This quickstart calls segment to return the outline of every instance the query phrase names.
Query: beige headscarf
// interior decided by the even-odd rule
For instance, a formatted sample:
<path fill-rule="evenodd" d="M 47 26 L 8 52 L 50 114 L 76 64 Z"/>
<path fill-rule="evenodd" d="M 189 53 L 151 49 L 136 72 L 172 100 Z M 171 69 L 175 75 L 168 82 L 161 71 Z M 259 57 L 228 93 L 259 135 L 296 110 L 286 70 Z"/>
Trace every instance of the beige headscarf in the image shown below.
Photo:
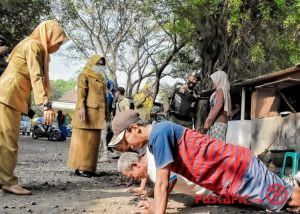
<path fill-rule="evenodd" d="M 102 80 L 102 82 L 106 81 L 104 79 L 104 75 L 97 73 L 93 71 L 93 68 L 96 64 L 101 58 L 105 58 L 104 57 L 98 54 L 95 54 L 91 56 L 88 60 L 84 68 L 83 73 L 84 73 L 96 79 L 101 82 Z"/>
<path fill-rule="evenodd" d="M 42 45 L 45 51 L 44 58 L 43 68 L 45 76 L 45 84 L 47 95 L 49 98 L 50 96 L 50 89 L 49 68 L 50 57 L 49 54 L 49 48 L 50 48 L 57 44 L 61 42 L 65 42 L 67 39 L 67 37 L 63 29 L 59 23 L 53 20 L 47 20 L 49 21 L 44 21 L 38 25 L 32 33 L 18 44 L 13 50 L 7 60 L 7 62 L 9 62 L 18 48 L 31 39 L 39 41 Z"/>
<path fill-rule="evenodd" d="M 224 98 L 224 111 L 226 111 L 229 116 L 231 112 L 231 104 L 230 87 L 230 83 L 228 79 L 228 76 L 224 71 L 220 70 L 219 70 L 217 71 L 211 75 L 210 76 L 212 80 L 215 84 L 218 87 L 215 89 L 221 88 L 223 92 Z M 214 92 L 211 96 L 210 100 L 214 97 L 216 92 Z"/>

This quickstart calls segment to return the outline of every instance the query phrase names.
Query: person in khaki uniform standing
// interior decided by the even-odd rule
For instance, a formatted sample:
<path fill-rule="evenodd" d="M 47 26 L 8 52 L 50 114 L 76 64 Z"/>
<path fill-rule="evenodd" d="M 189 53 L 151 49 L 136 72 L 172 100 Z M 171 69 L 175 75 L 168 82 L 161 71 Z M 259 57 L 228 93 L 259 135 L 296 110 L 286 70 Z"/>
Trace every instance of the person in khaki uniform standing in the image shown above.
<path fill-rule="evenodd" d="M 78 76 L 77 95 L 78 97 L 75 112 L 73 119 L 73 129 L 70 147 L 69 150 L 68 167 L 75 170 L 75 176 L 91 177 L 96 175 L 95 173 L 97 165 L 101 133 L 101 129 L 105 128 L 105 118 L 108 113 L 106 102 L 106 82 L 103 74 L 105 66 L 105 59 L 101 55 L 95 54 L 88 61 L 83 72 Z"/>
<path fill-rule="evenodd" d="M 47 125 L 51 125 L 54 120 L 54 113 L 51 107 L 50 98 L 49 62 L 49 54 L 56 52 L 67 38 L 65 33 L 61 26 L 55 21 L 43 21 L 33 32 L 33 33 L 22 41 L 15 47 L 7 60 L 8 66 L 0 78 L 0 113 L 1 117 L 0 124 L 0 187 L 2 184 L 2 190 L 11 193 L 21 195 L 31 194 L 31 192 L 18 185 L 18 178 L 14 175 L 14 171 L 17 162 L 18 146 L 18 141 L 21 117 L 22 113 L 27 115 L 29 110 L 30 96 L 32 89 L 34 96 L 36 105 L 44 105 L 44 120 Z"/>
<path fill-rule="evenodd" d="M 128 98 L 126 97 L 125 96 L 125 89 L 123 87 L 119 87 L 116 91 L 115 95 L 115 99 L 117 99 L 116 106 L 116 115 L 121 112 L 126 110 L 130 109 L 130 102 Z"/>

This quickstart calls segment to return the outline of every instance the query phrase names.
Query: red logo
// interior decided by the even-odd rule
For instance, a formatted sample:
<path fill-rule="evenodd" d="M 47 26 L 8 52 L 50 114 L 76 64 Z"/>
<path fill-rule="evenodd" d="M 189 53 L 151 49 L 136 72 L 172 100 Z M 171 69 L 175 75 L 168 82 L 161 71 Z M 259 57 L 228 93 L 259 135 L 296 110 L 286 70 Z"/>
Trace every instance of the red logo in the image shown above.
<path fill-rule="evenodd" d="M 286 200 L 287 196 L 287 190 L 280 184 L 272 184 L 274 185 L 269 186 L 267 190 L 267 194 L 266 195 L 267 199 L 271 204 L 278 205 L 282 203 Z M 281 195 L 284 194 L 284 197 L 279 201 Z M 269 196 L 271 195 L 271 197 Z M 270 192 L 270 195 L 269 194 Z"/>

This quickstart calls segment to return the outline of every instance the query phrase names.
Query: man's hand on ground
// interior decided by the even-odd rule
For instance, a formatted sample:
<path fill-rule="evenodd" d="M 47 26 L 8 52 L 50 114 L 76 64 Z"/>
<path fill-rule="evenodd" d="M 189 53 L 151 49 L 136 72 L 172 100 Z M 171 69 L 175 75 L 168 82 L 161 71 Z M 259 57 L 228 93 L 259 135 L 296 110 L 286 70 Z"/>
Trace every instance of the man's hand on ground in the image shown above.
<path fill-rule="evenodd" d="M 140 212 L 144 214 L 153 214 L 154 212 L 154 200 L 151 200 L 151 199 L 147 201 L 140 201 L 138 205 L 139 209 L 140 207 Z"/>
<path fill-rule="evenodd" d="M 139 195 L 143 195 L 144 192 L 147 192 L 145 191 L 139 187 L 130 187 L 126 190 L 129 192 L 134 193 L 134 195 L 139 196 Z"/>

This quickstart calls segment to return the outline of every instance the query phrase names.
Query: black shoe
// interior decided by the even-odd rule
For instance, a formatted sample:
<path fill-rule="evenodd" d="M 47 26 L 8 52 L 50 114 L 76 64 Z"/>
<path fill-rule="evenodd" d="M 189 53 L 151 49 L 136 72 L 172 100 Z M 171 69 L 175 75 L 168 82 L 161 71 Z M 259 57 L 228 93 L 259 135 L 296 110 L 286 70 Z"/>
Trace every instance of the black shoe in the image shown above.
<path fill-rule="evenodd" d="M 89 178 L 93 177 L 95 174 L 94 172 L 84 171 L 80 172 L 79 170 L 75 170 L 75 176 L 77 176 Z"/>

